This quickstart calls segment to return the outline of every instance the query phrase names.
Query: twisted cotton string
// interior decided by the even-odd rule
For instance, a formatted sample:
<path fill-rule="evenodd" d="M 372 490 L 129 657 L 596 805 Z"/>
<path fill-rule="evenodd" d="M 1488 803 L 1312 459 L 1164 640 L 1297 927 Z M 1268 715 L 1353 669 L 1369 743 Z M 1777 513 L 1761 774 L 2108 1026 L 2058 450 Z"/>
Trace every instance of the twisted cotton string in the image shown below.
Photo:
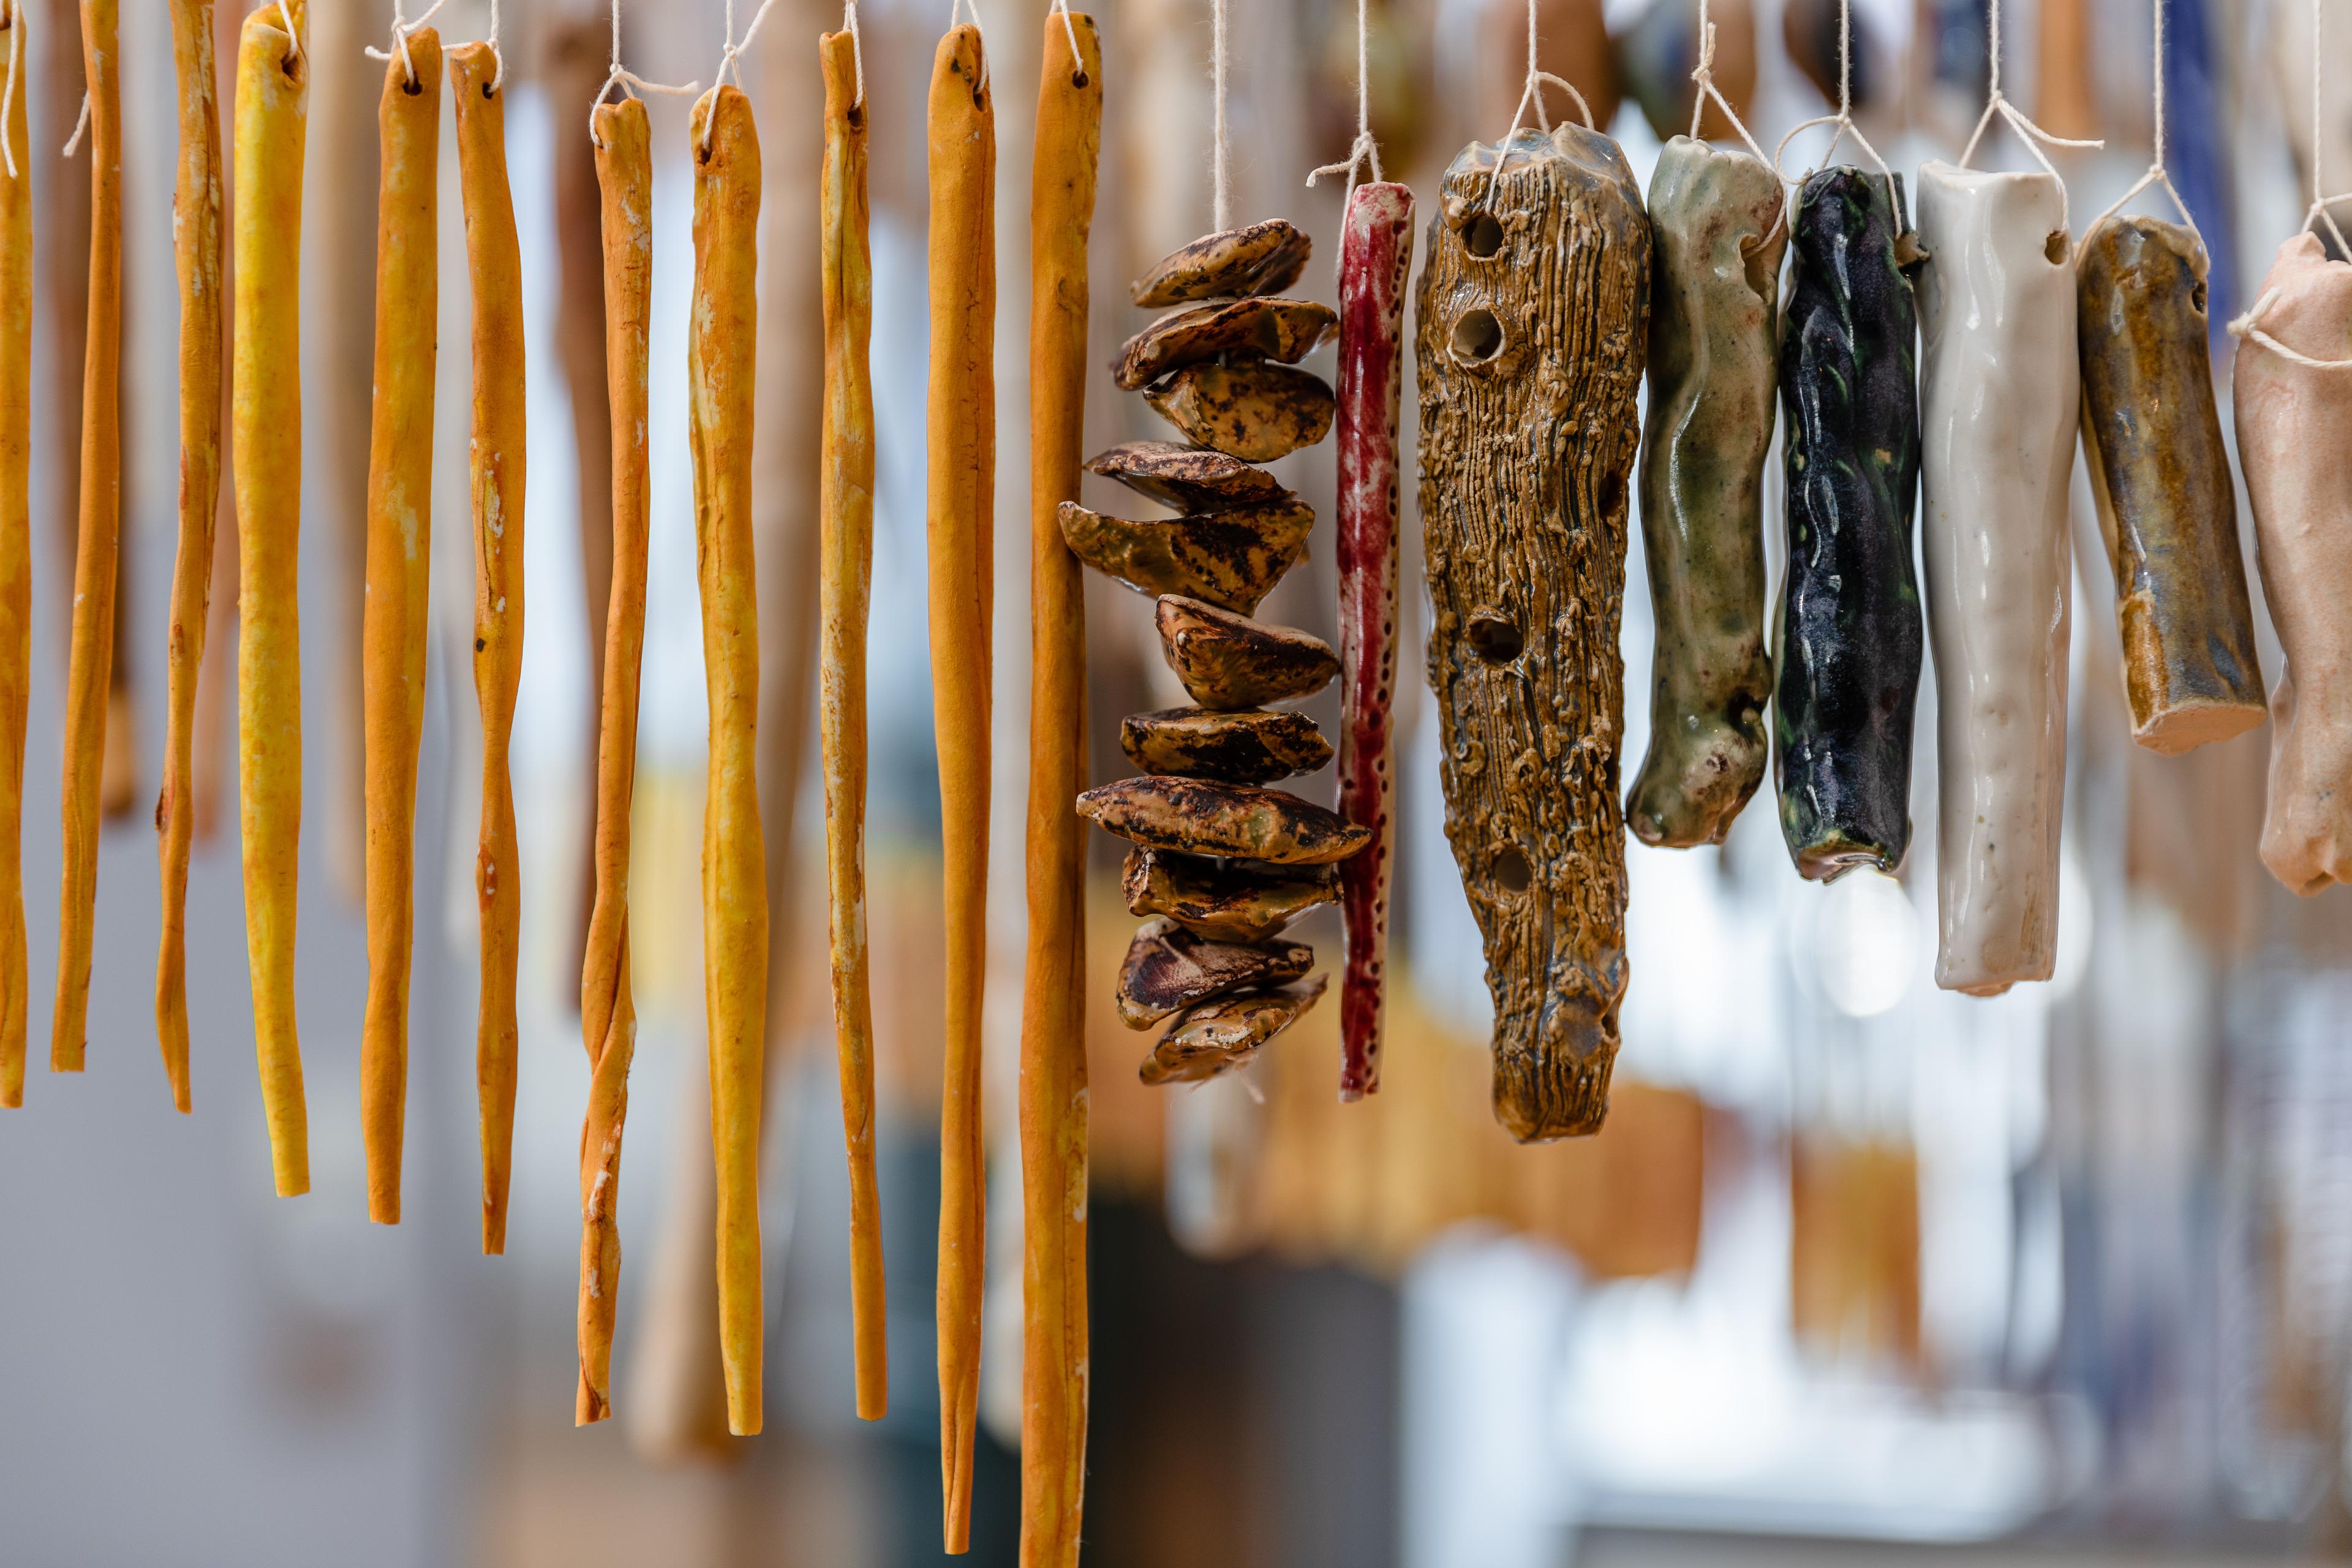
<path fill-rule="evenodd" d="M 622 63 L 620 0 L 611 0 L 611 47 L 608 74 L 592 100 L 589 125 L 590 141 L 599 149 L 604 145 L 596 132 L 595 110 L 603 105 L 614 84 L 621 87 L 625 94 L 634 96 L 637 90 L 676 96 L 690 96 L 699 91 L 698 81 L 676 86 L 650 81 L 625 68 Z M 855 36 L 855 2 L 851 0 L 849 7 Z"/>
<path fill-rule="evenodd" d="M 856 96 L 852 108 L 862 107 L 865 94 L 865 80 L 863 71 L 862 39 L 859 30 L 859 21 L 856 0 L 845 0 L 844 14 L 844 26 L 851 37 L 856 85 Z M 1076 52 L 1073 28 L 1072 46 L 1074 59 Z"/>
<path fill-rule="evenodd" d="M 1310 188 L 1325 174 L 1347 174 L 1350 194 L 1355 185 L 1358 168 L 1369 161 L 1373 182 L 1378 183 L 1383 180 L 1377 142 L 1370 129 L 1369 98 L 1369 0 L 1357 0 L 1357 19 L 1358 132 L 1346 161 L 1318 167 L 1310 173 L 1306 183 Z"/>
<path fill-rule="evenodd" d="M 2169 177 L 2164 161 L 2167 125 L 2164 74 L 2166 0 L 2152 0 L 2153 31 L 2152 102 L 2153 108 L 2153 159 L 2147 171 L 2086 226 L 2083 241 L 2077 247 L 2078 260 L 2092 231 L 2152 184 L 2159 184 L 2172 200 L 2179 215 L 2203 249 L 2205 243 L 2189 209 Z"/>
<path fill-rule="evenodd" d="M 9 34 L 9 55 L 5 91 L 0 91 L 0 159 L 4 157 L 9 178 L 19 178 L 19 171 L 6 128 L 13 123 L 15 100 L 18 89 L 25 27 L 20 0 L 6 0 L 5 28 Z"/>
<path fill-rule="evenodd" d="M 712 110 L 705 116 L 698 149 L 707 155 L 710 150 L 716 118 L 716 95 L 725 84 L 730 68 L 735 71 L 737 86 L 740 87 L 741 79 L 736 62 L 747 48 L 776 1 L 763 0 L 740 39 L 734 34 L 734 0 L 727 0 L 724 11 L 726 40 L 712 87 L 704 96 L 712 101 Z"/>
<path fill-rule="evenodd" d="M 2312 27 L 2311 52 L 2313 59 L 2311 174 L 2313 199 L 2298 232 L 2308 232 L 2315 222 L 2324 222 L 2336 241 L 2339 256 L 2352 256 L 2352 250 L 2329 210 L 2333 204 L 2352 198 L 2352 193 L 2326 195 L 2323 174 L 2325 122 L 2322 101 L 2324 47 L 2324 12 L 2321 0 L 2312 0 Z M 2352 369 L 2352 359 L 2326 361 L 2310 357 L 2286 346 L 2260 327 L 2260 321 L 2277 299 L 2280 290 L 2274 287 L 2265 291 L 2252 309 L 2230 322 L 2227 330 L 2242 342 L 2255 342 L 2291 363 L 2315 369 Z"/>
<path fill-rule="evenodd" d="M 290 16 L 288 0 L 276 0 L 282 25 L 289 39 L 288 63 L 300 62 L 304 53 L 300 39 Z M 493 18 L 496 15 L 496 0 L 493 0 Z"/>
<path fill-rule="evenodd" d="M 2042 144 L 2077 149 L 2103 149 L 2104 141 L 2066 139 L 2055 136 L 2040 128 L 2008 100 L 2000 88 L 2001 37 L 2001 0 L 1990 0 L 1990 73 L 1988 103 L 1958 162 L 1959 168 L 1968 168 L 1977 148 L 1997 112 L 2010 125 L 2028 149 L 2059 184 L 2061 195 L 2061 230 L 2067 228 L 2068 199 L 2064 180 L 2042 151 Z"/>
<path fill-rule="evenodd" d="M 489 0 L 489 24 L 487 43 L 494 58 L 494 74 L 488 89 L 493 94 L 502 89 L 504 66 L 503 55 L 500 44 L 500 0 Z"/>
<path fill-rule="evenodd" d="M 1696 86 L 1690 136 L 1698 141 L 1706 100 L 1712 99 L 1738 135 L 1759 162 L 1770 163 L 1738 112 L 1716 86 L 1712 69 L 1717 46 L 1717 26 L 1708 18 L 1708 0 L 1699 0 L 1700 54 L 1691 78 Z"/>
<path fill-rule="evenodd" d="M 1900 210 L 1899 195 L 1892 170 L 1853 120 L 1851 101 L 1851 0 L 1839 0 L 1839 102 L 1836 113 L 1807 120 L 1791 128 L 1777 145 L 1771 166 L 1780 174 L 1788 143 L 1803 131 L 1827 124 L 1836 128 L 1822 156 L 1825 164 L 1843 139 L 1850 133 L 1886 179 L 1891 205 Z"/>
<path fill-rule="evenodd" d="M 1229 147 L 1226 97 L 1227 93 L 1228 38 L 1226 0 L 1213 0 L 1213 70 L 1214 110 L 1213 155 L 1213 228 L 1222 233 L 1231 226 L 1229 187 Z"/>
<path fill-rule="evenodd" d="M 1546 81 L 1562 89 L 1575 100 L 1587 130 L 1597 130 L 1590 105 L 1579 89 L 1566 79 L 1538 68 L 1537 0 L 1528 0 L 1526 14 L 1526 71 L 1523 89 L 1511 121 L 1497 147 L 1496 163 L 1489 180 L 1485 199 L 1491 203 L 1510 154 L 1510 143 L 1521 127 L 1526 114 L 1532 105 L 1539 127 L 1548 136 L 1552 131 L 1542 103 L 1541 88 Z"/>
<path fill-rule="evenodd" d="M 1084 71 L 1078 67 L 1081 57 L 1074 18 L 1067 0 L 1054 0 L 1048 14 L 1058 13 L 1063 20 L 1074 67 L 1082 77 Z M 854 0 L 850 0 L 851 8 L 854 12 Z M 862 75 L 860 91 L 862 96 Z"/>
<path fill-rule="evenodd" d="M 448 0 L 435 0 L 425 12 L 413 22 L 404 21 L 403 0 L 395 0 L 392 34 L 393 49 L 389 51 L 368 46 L 363 52 L 370 58 L 388 62 L 397 55 L 407 80 L 414 84 L 418 79 L 408 47 L 409 36 L 423 28 Z"/>

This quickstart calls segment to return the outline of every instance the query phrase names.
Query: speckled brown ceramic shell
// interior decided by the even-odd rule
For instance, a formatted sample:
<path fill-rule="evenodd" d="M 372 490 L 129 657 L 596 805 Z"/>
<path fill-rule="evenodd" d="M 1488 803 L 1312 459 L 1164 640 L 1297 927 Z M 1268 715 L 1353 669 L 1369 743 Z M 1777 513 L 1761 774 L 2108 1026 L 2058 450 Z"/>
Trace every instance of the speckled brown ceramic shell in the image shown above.
<path fill-rule="evenodd" d="M 1314 963 L 1312 947 L 1286 940 L 1251 944 L 1202 938 L 1164 916 L 1147 921 L 1135 934 L 1121 970 L 1116 1001 L 1121 1019 L 1131 1029 L 1145 1029 L 1177 1011 L 1239 989 L 1279 985 L 1304 976 Z"/>
<path fill-rule="evenodd" d="M 1244 505 L 1278 501 L 1290 494 L 1271 474 L 1223 454 L 1170 441 L 1136 441 L 1109 447 L 1086 462 L 1087 472 L 1116 480 L 1159 503 L 1187 512 L 1205 512 Z"/>
<path fill-rule="evenodd" d="M 1229 353 L 1257 355 L 1285 363 L 1295 362 L 1318 346 L 1336 325 L 1336 312 L 1318 302 L 1275 299 L 1251 299 L 1188 307 L 1161 317 L 1127 342 L 1113 367 L 1115 384 L 1124 390 L 1137 390 L 1183 366 L 1205 363 Z"/>
<path fill-rule="evenodd" d="M 1136 844 L 1199 855 L 1255 858 L 1279 865 L 1324 865 L 1340 860 L 1363 847 L 1368 831 L 1286 792 L 1195 779 L 1149 775 L 1118 781 L 1088 791 L 1077 797 L 1076 810 L 1106 830 Z"/>
<path fill-rule="evenodd" d="M 1198 1005 L 1179 1016 L 1143 1063 L 1139 1075 L 1147 1085 L 1204 1080 L 1246 1064 L 1267 1041 L 1295 1022 L 1320 998 L 1328 985 L 1328 977 L 1319 976 L 1307 984 L 1221 999 Z"/>
<path fill-rule="evenodd" d="M 1160 598 L 1155 620 L 1168 662 L 1196 704 L 1219 710 L 1249 708 L 1305 696 L 1327 685 L 1338 671 L 1337 656 L 1327 643 L 1303 631 L 1260 623 L 1192 598 L 1171 595 Z"/>
<path fill-rule="evenodd" d="M 1144 392 L 1147 403 L 1192 441 L 1251 463 L 1268 463 L 1325 438 L 1335 415 L 1334 391 L 1318 375 L 1291 366 L 1259 361 L 1189 366 Z"/>
<path fill-rule="evenodd" d="M 1122 894 L 1131 915 L 1166 915 L 1201 936 L 1240 942 L 1262 941 L 1281 931 L 1292 919 L 1317 906 L 1336 901 L 1339 890 L 1329 868 L 1274 868 L 1233 861 L 1220 862 L 1166 850 L 1139 847 L 1129 851 L 1122 870 Z"/>
<path fill-rule="evenodd" d="M 1177 249 L 1131 286 L 1131 297 L 1137 306 L 1156 309 L 1203 300 L 1277 292 L 1297 279 L 1312 254 L 1309 236 L 1285 220 L 1274 219 L 1206 236 Z"/>
<path fill-rule="evenodd" d="M 1172 594 L 1192 597 L 1243 615 L 1248 615 L 1305 552 L 1314 511 L 1293 496 L 1273 502 L 1161 520 L 1133 521 L 1107 516 L 1066 500 L 1058 509 L 1064 542 L 1081 563 L 1150 596 Z"/>
<path fill-rule="evenodd" d="M 1291 710 L 1219 711 L 1198 708 L 1179 708 L 1128 716 L 1121 721 L 1120 745 L 1128 759 L 1147 773 L 1207 778 L 1248 784 L 1263 784 L 1320 768 L 1331 759 L 1332 748 L 1308 716 Z"/>

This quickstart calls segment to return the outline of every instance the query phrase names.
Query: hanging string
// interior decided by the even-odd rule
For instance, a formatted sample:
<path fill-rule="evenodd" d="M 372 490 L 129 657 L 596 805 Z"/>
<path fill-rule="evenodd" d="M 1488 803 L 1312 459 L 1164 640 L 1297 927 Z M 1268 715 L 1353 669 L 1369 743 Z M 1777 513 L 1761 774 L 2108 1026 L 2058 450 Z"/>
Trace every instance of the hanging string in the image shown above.
<path fill-rule="evenodd" d="M 1839 100 L 1836 113 L 1803 121 L 1784 134 L 1771 161 L 1774 171 L 1787 180 L 1781 169 L 1787 145 L 1800 133 L 1815 126 L 1831 125 L 1836 129 L 1822 155 L 1824 164 L 1848 133 L 1872 160 L 1886 180 L 1891 205 L 1900 216 L 1901 206 L 1895 174 L 1853 119 L 1851 99 L 1851 0 L 1839 0 Z"/>
<path fill-rule="evenodd" d="M 1509 126 L 1498 143 L 1495 165 L 1488 183 L 1485 199 L 1491 203 L 1510 154 L 1510 143 L 1520 129 L 1530 106 L 1536 114 L 1538 125 L 1547 136 L 1552 130 L 1543 105 L 1541 89 L 1547 81 L 1562 89 L 1575 100 L 1587 130 L 1597 130 L 1590 105 L 1574 84 L 1556 75 L 1538 69 L 1537 0 L 1528 0 L 1526 10 L 1526 71 L 1523 89 Z"/>
<path fill-rule="evenodd" d="M 1075 73 L 1080 79 L 1076 85 L 1083 86 L 1084 70 L 1074 18 L 1069 6 L 1069 0 L 1054 0 L 1048 14 L 1058 13 L 1063 20 Z M 854 11 L 855 0 L 846 0 Z"/>
<path fill-rule="evenodd" d="M 2040 127 L 2008 100 L 2000 87 L 2001 37 L 2001 0 L 1990 0 L 1990 76 L 1988 102 L 1958 161 L 1958 168 L 1967 169 L 1979 142 L 1997 113 L 2009 124 L 2027 148 L 2059 184 L 2061 195 L 2061 231 L 2067 229 L 2068 200 L 2065 181 L 2042 150 L 2042 144 L 2073 149 L 2100 150 L 2105 144 L 2101 140 L 2077 140 L 2057 137 Z"/>
<path fill-rule="evenodd" d="M 2187 204 L 2171 181 L 2165 163 L 2167 121 L 2164 69 L 2166 0 L 2152 0 L 2153 24 L 2153 59 L 2152 77 L 2153 159 L 2147 172 L 2086 226 L 2083 240 L 2076 246 L 2078 261 L 2086 247 L 2090 232 L 2151 184 L 2160 184 L 2172 200 L 2179 215 L 2197 239 L 2200 250 L 2205 248 L 2204 239 Z"/>
<path fill-rule="evenodd" d="M 1742 141 L 1760 163 L 1770 163 L 1740 116 L 1716 85 L 1712 69 L 1717 46 L 1717 26 L 1708 17 L 1708 0 L 1699 0 L 1700 54 L 1690 79 L 1696 86 L 1690 135 L 1693 140 L 1701 140 L 1700 132 L 1706 102 L 1711 98 Z"/>
<path fill-rule="evenodd" d="M 1228 38 L 1226 0 L 1213 0 L 1213 71 L 1214 110 L 1213 152 L 1213 230 L 1220 233 L 1231 228 L 1229 186 L 1229 142 L 1227 110 Z"/>
<path fill-rule="evenodd" d="M 862 38 L 859 30 L 859 21 L 856 0 L 844 0 L 844 26 L 851 37 L 856 85 L 856 97 L 853 101 L 852 109 L 862 107 L 865 96 L 865 81 L 863 68 Z M 1076 55 L 1074 31 L 1072 45 L 1074 58 Z"/>
<path fill-rule="evenodd" d="M 494 58 L 494 74 L 488 89 L 493 95 L 502 88 L 504 67 L 503 54 L 500 46 L 500 0 L 489 0 L 489 25 L 487 43 Z"/>
<path fill-rule="evenodd" d="M 5 157 L 8 176 L 12 179 L 21 177 L 8 134 L 8 127 L 13 124 L 15 101 L 19 83 L 25 26 L 21 0 L 5 0 L 9 42 L 9 55 L 5 91 L 0 91 L 0 157 Z"/>
<path fill-rule="evenodd" d="M 2315 222 L 2324 223 L 2336 240 L 2339 256 L 2352 257 L 2352 249 L 2329 210 L 2334 204 L 2352 198 L 2352 193 L 2326 195 L 2324 181 L 2324 118 L 2323 108 L 2324 14 L 2321 0 L 2312 0 L 2312 117 L 2311 180 L 2313 197 L 2297 234 L 2309 232 Z M 2274 286 L 2265 291 L 2251 310 L 2230 322 L 2227 330 L 2241 340 L 2257 342 L 2292 363 L 2315 369 L 2352 368 L 2352 359 L 2329 361 L 2315 359 L 2285 346 L 2258 325 L 2281 291 Z"/>
<path fill-rule="evenodd" d="M 409 36 L 425 26 L 438 11 L 447 4 L 447 0 L 435 0 L 428 9 L 412 23 L 404 19 L 404 0 L 395 0 L 392 34 L 393 49 L 389 51 L 368 46 L 363 52 L 368 58 L 388 63 L 396 54 L 407 81 L 414 85 L 419 79 L 408 47 Z"/>
<path fill-rule="evenodd" d="M 1306 183 L 1310 188 L 1325 174 L 1345 174 L 1348 177 L 1349 195 L 1357 183 L 1357 170 L 1369 161 L 1372 182 L 1381 183 L 1383 179 L 1377 142 L 1370 129 L 1369 68 L 1369 0 L 1357 0 L 1357 41 L 1358 132 L 1345 162 L 1318 167 L 1310 173 Z"/>
<path fill-rule="evenodd" d="M 776 0 L 763 0 L 740 39 L 734 36 L 734 0 L 726 0 L 724 14 L 725 42 L 712 86 L 703 96 L 712 103 L 712 109 L 705 117 L 698 150 L 706 156 L 710 153 L 715 127 L 717 95 L 725 85 L 730 69 L 734 70 L 736 85 L 740 89 L 741 79 L 738 61 L 774 5 Z"/>
<path fill-rule="evenodd" d="M 289 39 L 289 51 L 285 61 L 289 64 L 299 64 L 305 55 L 302 44 L 290 15 L 289 0 L 277 0 L 277 6 L 279 12 L 283 28 Z M 492 0 L 492 4 L 495 31 L 496 0 Z"/>
<path fill-rule="evenodd" d="M 698 82 L 673 85 L 650 81 L 628 70 L 622 65 L 620 0 L 611 0 L 611 45 L 608 74 L 592 100 L 589 124 L 590 141 L 600 150 L 605 145 L 597 134 L 594 111 L 604 103 L 612 89 L 618 83 L 625 96 L 635 97 L 639 90 L 675 96 L 691 96 L 700 91 Z M 855 40 L 855 0 L 848 0 L 851 29 Z M 860 66 L 860 90 L 862 99 L 862 60 Z"/>
<path fill-rule="evenodd" d="M 982 35 L 981 74 L 978 84 L 979 89 L 984 90 L 989 84 L 991 68 L 985 46 L 984 31 L 977 0 L 951 0 L 950 25 L 950 28 L 957 25 L 956 19 L 968 5 L 971 18 L 971 25 L 975 32 Z M 767 4 L 772 4 L 774 0 L 766 0 L 762 6 L 763 13 Z M 757 26 L 756 17 L 753 26 Z"/>

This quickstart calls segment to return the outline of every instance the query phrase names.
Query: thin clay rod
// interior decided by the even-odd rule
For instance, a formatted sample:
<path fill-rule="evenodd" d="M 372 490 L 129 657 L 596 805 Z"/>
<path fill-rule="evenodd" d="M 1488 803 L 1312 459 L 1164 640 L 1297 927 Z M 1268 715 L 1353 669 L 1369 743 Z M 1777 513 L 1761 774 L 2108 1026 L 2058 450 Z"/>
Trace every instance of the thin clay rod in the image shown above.
<path fill-rule="evenodd" d="M 31 335 L 34 303 L 32 185 L 26 100 L 22 80 L 27 26 L 19 0 L 6 0 L 0 33 L 6 40 L 11 92 L 0 132 L 13 171 L 0 180 L 0 1107 L 21 1107 L 27 1047 L 26 1006 L 29 989 L 21 863 L 23 777 L 30 670 L 30 509 Z"/>
<path fill-rule="evenodd" d="M 362 642 L 364 881 L 369 981 L 362 1038 L 362 1111 L 371 1220 L 395 1225 L 400 1217 L 414 919 L 417 770 L 425 713 L 434 406 L 437 321 L 437 168 L 443 61 L 437 33 L 427 27 L 405 34 L 388 64 L 379 108 L 381 153 Z"/>

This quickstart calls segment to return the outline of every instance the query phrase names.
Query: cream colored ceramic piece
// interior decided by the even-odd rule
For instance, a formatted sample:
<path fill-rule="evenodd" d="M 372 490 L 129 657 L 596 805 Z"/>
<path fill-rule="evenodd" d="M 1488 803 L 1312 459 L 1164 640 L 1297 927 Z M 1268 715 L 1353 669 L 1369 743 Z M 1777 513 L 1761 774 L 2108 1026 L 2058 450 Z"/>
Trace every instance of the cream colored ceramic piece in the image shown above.
<path fill-rule="evenodd" d="M 2305 896 L 2352 876 L 2352 492 L 2344 482 L 2343 458 L 2352 447 L 2352 370 L 2299 366 L 2250 339 L 2238 346 L 2233 379 L 2239 454 L 2255 521 L 2258 562 L 2270 615 L 2286 656 L 2271 697 L 2273 743 L 2261 858 L 2281 883 Z M 2259 322 L 2268 335 L 2296 353 L 2325 362 L 2352 358 L 2352 265 L 2326 260 L 2319 241 L 2306 231 L 2284 245 L 2256 297 L 2276 293 Z"/>
<path fill-rule="evenodd" d="M 1929 629 L 1937 690 L 1939 948 L 1936 980 L 1943 988 L 1986 995 L 2053 973 L 2057 923 L 2059 847 L 2064 779 L 2070 605 L 2069 488 L 2076 435 L 2079 392 L 2074 270 L 2058 179 L 2047 174 L 1979 174 L 1931 161 L 1919 174 L 1917 231 L 1928 258 L 1920 275 L 1923 542 Z"/>

